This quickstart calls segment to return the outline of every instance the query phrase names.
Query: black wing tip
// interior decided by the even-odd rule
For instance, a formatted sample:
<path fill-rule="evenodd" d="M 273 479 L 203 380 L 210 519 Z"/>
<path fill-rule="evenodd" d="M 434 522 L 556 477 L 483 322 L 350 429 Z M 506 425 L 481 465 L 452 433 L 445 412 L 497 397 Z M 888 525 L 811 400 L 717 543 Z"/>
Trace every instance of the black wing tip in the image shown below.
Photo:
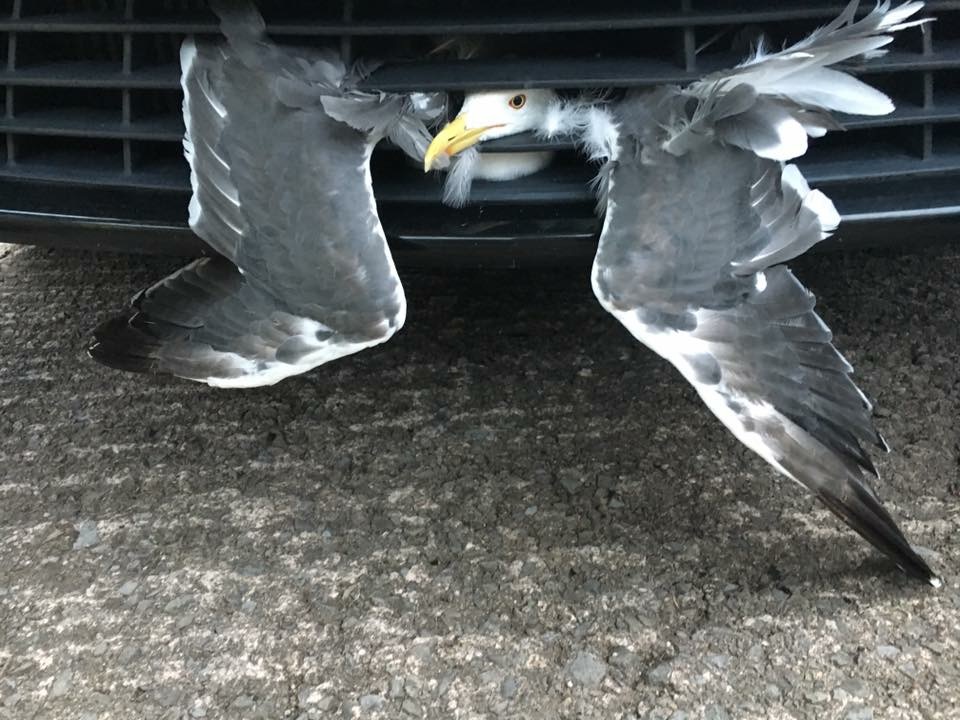
<path fill-rule="evenodd" d="M 935 588 L 942 588 L 942 579 L 933 571 L 925 560 L 912 548 L 908 546 L 907 550 L 891 557 L 895 563 L 908 577 L 925 582 Z"/>
<path fill-rule="evenodd" d="M 119 315 L 98 326 L 94 332 L 94 338 L 87 350 L 88 355 L 98 363 L 117 370 L 140 373 L 159 373 L 155 353 L 159 346 L 156 341 L 131 325 L 132 315 Z"/>
<path fill-rule="evenodd" d="M 852 493 L 843 499 L 831 493 L 822 491 L 817 493 L 820 500 L 847 525 L 880 551 L 886 555 L 909 577 L 923 581 L 937 588 L 942 586 L 942 581 L 910 544 L 893 519 L 875 496 L 864 487 L 859 485 L 851 485 Z"/>

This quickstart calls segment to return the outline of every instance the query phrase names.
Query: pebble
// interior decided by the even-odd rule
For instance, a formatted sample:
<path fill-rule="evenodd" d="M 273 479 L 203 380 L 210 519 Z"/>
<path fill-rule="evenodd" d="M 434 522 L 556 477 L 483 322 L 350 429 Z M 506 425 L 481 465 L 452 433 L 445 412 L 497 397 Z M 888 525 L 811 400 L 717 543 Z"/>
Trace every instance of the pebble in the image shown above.
<path fill-rule="evenodd" d="M 672 664 L 668 662 L 659 665 L 648 672 L 648 679 L 652 682 L 658 684 L 665 684 L 669 682 L 672 671 Z"/>
<path fill-rule="evenodd" d="M 892 658 L 900 654 L 900 650 L 898 647 L 891 645 L 881 645 L 876 648 L 877 655 L 883 658 Z"/>
<path fill-rule="evenodd" d="M 706 659 L 708 663 L 721 670 L 727 668 L 731 661 L 731 657 L 729 655 L 717 654 L 708 655 Z"/>
<path fill-rule="evenodd" d="M 845 720 L 873 720 L 874 716 L 873 710 L 871 708 L 863 706 L 850 707 L 845 715 Z"/>
<path fill-rule="evenodd" d="M 828 694 L 822 691 L 809 691 L 804 693 L 804 697 L 812 704 L 823 704 L 828 702 L 830 698 Z"/>
<path fill-rule="evenodd" d="M 718 705 L 708 705 L 704 710 L 704 714 L 703 716 L 704 720 L 730 720 L 730 716 L 726 709 Z"/>
<path fill-rule="evenodd" d="M 318 710 L 325 712 L 333 710 L 337 706 L 338 702 L 336 696 L 328 695 L 319 699 L 315 704 Z"/>
<path fill-rule="evenodd" d="M 423 711 L 419 703 L 411 698 L 406 698 L 401 705 L 401 711 L 405 714 L 414 717 L 423 717 Z"/>
<path fill-rule="evenodd" d="M 381 695 L 375 694 L 367 694 L 360 697 L 359 700 L 360 706 L 362 711 L 367 712 L 378 709 L 384 704 L 385 700 Z"/>
<path fill-rule="evenodd" d="M 58 698 L 67 694 L 71 688 L 73 676 L 72 670 L 66 669 L 57 674 L 54 679 L 53 683 L 49 692 L 50 698 Z"/>
<path fill-rule="evenodd" d="M 191 599 L 189 595 L 183 595 L 168 601 L 164 607 L 164 611 L 167 613 L 173 613 L 185 607 L 190 603 Z"/>
<path fill-rule="evenodd" d="M 615 646 L 608 657 L 608 663 L 612 666 L 628 671 L 637 667 L 640 661 L 639 656 L 627 648 L 622 646 Z"/>
<path fill-rule="evenodd" d="M 239 709 L 244 709 L 252 707 L 254 704 L 254 700 L 251 696 L 247 695 L 238 695 L 232 703 L 232 706 Z"/>
<path fill-rule="evenodd" d="M 516 696 L 519 686 L 519 684 L 516 678 L 511 676 L 508 676 L 501 681 L 500 690 L 501 697 L 505 699 L 510 699 Z"/>
<path fill-rule="evenodd" d="M 589 687 L 597 687 L 601 683 L 607 672 L 609 666 L 590 652 L 580 651 L 569 664 L 567 669 L 570 676 L 577 682 L 582 685 Z"/>
<path fill-rule="evenodd" d="M 834 694 L 842 699 L 843 695 L 860 698 L 867 698 L 870 694 L 870 689 L 866 682 L 859 679 L 847 679 L 842 682 L 835 691 Z"/>
<path fill-rule="evenodd" d="M 76 550 L 92 547 L 100 543 L 100 538 L 97 526 L 95 522 L 91 520 L 84 520 L 74 526 L 78 533 L 73 545 L 73 549 Z"/>
<path fill-rule="evenodd" d="M 400 676 L 396 676 L 390 680 L 389 697 L 393 698 L 404 697 L 404 678 Z"/>
<path fill-rule="evenodd" d="M 118 591 L 121 595 L 128 596 L 134 593 L 139 586 L 138 582 L 134 580 L 128 580 L 121 585 Z"/>
<path fill-rule="evenodd" d="M 182 696 L 182 691 L 176 687 L 165 686 L 157 689 L 153 694 L 154 700 L 162 707 L 168 708 L 172 707 L 178 703 Z"/>
<path fill-rule="evenodd" d="M 576 494 L 580 487 L 582 482 L 581 474 L 576 470 L 568 468 L 564 468 L 558 472 L 558 479 L 560 483 L 569 494 Z"/>
<path fill-rule="evenodd" d="M 130 663 L 140 655 L 141 651 L 139 647 L 132 645 L 126 645 L 121 651 L 118 657 L 118 660 L 121 665 L 126 665 Z"/>

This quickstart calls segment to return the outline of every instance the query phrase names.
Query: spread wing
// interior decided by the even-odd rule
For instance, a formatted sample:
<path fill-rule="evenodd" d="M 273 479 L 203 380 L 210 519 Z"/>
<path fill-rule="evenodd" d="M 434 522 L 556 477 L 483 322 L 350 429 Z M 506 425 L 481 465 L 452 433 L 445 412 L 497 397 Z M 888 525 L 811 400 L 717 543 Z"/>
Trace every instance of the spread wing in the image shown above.
<path fill-rule="evenodd" d="M 851 367 L 831 343 L 831 332 L 814 311 L 814 298 L 781 263 L 802 253 L 836 229 L 839 218 L 831 202 L 819 191 L 811 191 L 795 166 L 781 163 L 798 148 L 790 122 L 806 137 L 804 121 L 819 128 L 834 124 L 826 110 L 858 101 L 882 111 L 877 91 L 848 84 L 833 96 L 818 65 L 876 49 L 879 41 L 850 32 L 849 19 L 829 25 L 825 37 L 802 47 L 810 84 L 832 98 L 827 105 L 815 103 L 805 94 L 782 93 L 775 84 L 731 83 L 730 76 L 748 71 L 740 69 L 685 90 L 666 88 L 652 95 L 629 98 L 613 111 L 616 133 L 606 185 L 606 216 L 593 271 L 593 287 L 600 302 L 639 340 L 672 363 L 695 388 L 706 405 L 737 438 L 782 473 L 812 490 L 831 510 L 913 576 L 938 583 L 924 560 L 916 554 L 883 506 L 868 480 L 877 473 L 865 447 L 887 447 L 871 422 L 871 405 L 851 379 Z M 759 60 L 749 71 L 755 77 L 772 78 L 772 69 Z M 803 74 L 792 78 L 790 88 L 807 87 Z M 874 27 L 890 29 L 882 17 L 868 16 Z M 778 67 L 782 56 L 768 62 Z"/>
<path fill-rule="evenodd" d="M 220 255 L 195 262 L 137 296 L 130 312 L 99 327 L 91 353 L 95 359 L 123 369 L 168 373 L 227 388 L 267 385 L 386 340 L 403 325 L 406 309 L 405 297 L 378 218 L 369 165 L 372 148 L 387 135 L 412 154 L 421 156 L 430 138 L 423 121 L 432 110 L 406 96 L 361 93 L 351 89 L 352 74 L 335 55 L 281 49 L 264 39 L 262 18 L 250 7 L 226 3 L 220 14 L 228 43 L 185 41 L 181 53 L 186 128 L 185 149 L 191 168 L 193 195 L 190 205 L 190 227 Z"/>

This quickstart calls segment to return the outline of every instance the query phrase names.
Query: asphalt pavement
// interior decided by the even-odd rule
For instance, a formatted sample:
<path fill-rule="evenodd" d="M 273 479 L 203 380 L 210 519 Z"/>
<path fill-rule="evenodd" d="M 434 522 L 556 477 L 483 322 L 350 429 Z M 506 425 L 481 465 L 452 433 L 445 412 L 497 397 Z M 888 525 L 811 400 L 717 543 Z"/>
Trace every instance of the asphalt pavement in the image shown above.
<path fill-rule="evenodd" d="M 807 257 L 793 267 L 820 297 L 820 309 L 877 408 L 877 423 L 894 451 L 878 459 L 881 496 L 946 583 L 939 591 L 908 579 L 806 495 L 736 444 L 671 368 L 631 339 L 592 299 L 587 266 L 546 272 L 402 272 L 410 307 L 406 328 L 389 343 L 270 388 L 227 392 L 181 381 L 123 374 L 97 366 L 84 354 L 91 330 L 141 288 L 183 263 L 175 260 L 0 246 L 0 718 L 76 720 L 151 718 L 655 718 L 663 720 L 766 718 L 921 719 L 960 716 L 960 245 L 905 255 L 878 251 Z"/>

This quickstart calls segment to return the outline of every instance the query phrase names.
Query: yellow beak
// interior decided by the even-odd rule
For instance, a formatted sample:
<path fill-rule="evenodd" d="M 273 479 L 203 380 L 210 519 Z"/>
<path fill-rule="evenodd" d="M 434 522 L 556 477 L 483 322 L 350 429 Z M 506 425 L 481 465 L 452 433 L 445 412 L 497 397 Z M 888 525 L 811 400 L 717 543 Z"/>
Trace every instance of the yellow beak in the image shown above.
<path fill-rule="evenodd" d="M 466 117 L 461 114 L 448 124 L 438 133 L 430 144 L 424 156 L 424 171 L 429 172 L 435 163 L 436 158 L 442 153 L 448 156 L 453 156 L 474 145 L 479 141 L 480 136 L 489 130 L 502 125 L 492 125 L 466 130 Z"/>

